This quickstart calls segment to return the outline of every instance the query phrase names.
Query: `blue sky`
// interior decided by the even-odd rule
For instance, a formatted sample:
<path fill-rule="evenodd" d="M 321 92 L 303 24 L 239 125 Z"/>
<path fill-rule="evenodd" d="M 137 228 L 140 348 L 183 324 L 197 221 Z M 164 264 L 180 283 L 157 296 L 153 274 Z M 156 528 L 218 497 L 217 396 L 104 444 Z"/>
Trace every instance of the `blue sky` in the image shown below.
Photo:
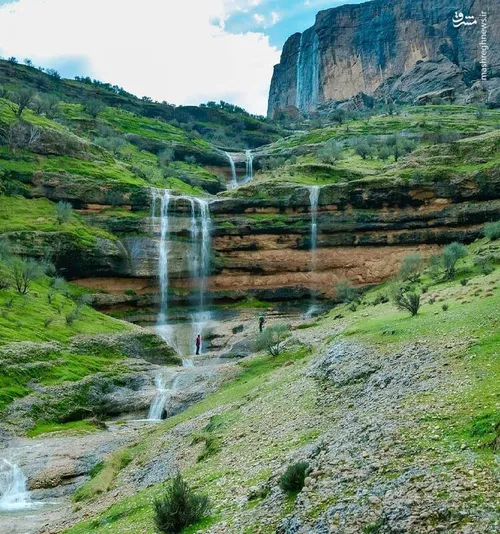
<path fill-rule="evenodd" d="M 88 76 L 119 85 L 139 96 L 147 95 L 157 100 L 178 104 L 197 104 L 211 100 L 227 100 L 258 114 L 266 114 L 268 92 L 274 64 L 278 63 L 282 46 L 288 36 L 311 26 L 319 10 L 357 1 L 314 0 L 122 0 L 0 0 L 0 57 L 16 56 L 21 62 L 27 57 L 37 65 L 57 69 L 64 77 Z"/>

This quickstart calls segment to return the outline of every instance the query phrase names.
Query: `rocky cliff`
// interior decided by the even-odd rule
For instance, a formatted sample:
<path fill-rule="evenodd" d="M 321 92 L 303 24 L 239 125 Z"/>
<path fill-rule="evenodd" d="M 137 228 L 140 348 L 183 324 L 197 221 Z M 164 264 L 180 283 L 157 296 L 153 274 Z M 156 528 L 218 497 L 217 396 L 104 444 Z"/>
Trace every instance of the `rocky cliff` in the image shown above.
<path fill-rule="evenodd" d="M 494 0 L 467 0 L 459 7 L 463 15 L 475 17 L 476 25 L 456 27 L 453 21 L 457 7 L 444 0 L 376 0 L 360 4 L 343 6 L 318 12 L 314 26 L 301 33 L 294 34 L 285 43 L 279 65 L 275 66 L 269 97 L 268 114 L 271 118 L 277 110 L 293 106 L 303 111 L 310 111 L 327 101 L 345 101 L 360 93 L 372 95 L 386 82 L 390 81 L 391 88 L 399 77 L 411 71 L 411 87 L 396 95 L 401 100 L 412 101 L 420 94 L 451 87 L 461 93 L 481 78 L 481 45 L 483 21 L 486 21 L 487 63 L 487 87 L 500 72 L 499 26 L 492 23 L 499 18 L 500 4 Z M 422 63 L 430 63 L 431 68 L 413 68 Z M 390 95 L 386 85 L 382 97 Z"/>

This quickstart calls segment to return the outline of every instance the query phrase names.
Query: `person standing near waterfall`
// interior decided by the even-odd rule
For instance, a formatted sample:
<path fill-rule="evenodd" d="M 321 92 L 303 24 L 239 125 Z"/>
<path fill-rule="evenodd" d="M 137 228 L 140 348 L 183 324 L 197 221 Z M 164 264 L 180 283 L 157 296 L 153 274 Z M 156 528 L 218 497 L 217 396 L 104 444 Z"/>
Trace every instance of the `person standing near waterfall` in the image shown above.
<path fill-rule="evenodd" d="M 264 323 L 265 321 L 265 317 L 262 315 L 260 315 L 259 318 L 259 332 L 262 332 L 263 330 Z"/>
<path fill-rule="evenodd" d="M 201 336 L 199 333 L 196 338 L 196 355 L 199 355 L 201 346 Z"/>

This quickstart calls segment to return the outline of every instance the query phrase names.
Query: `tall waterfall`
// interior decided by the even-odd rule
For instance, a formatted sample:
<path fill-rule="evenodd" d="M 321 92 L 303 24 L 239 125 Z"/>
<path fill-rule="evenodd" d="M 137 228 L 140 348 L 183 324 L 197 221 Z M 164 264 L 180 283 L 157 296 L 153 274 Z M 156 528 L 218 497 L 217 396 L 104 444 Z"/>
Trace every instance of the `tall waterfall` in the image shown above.
<path fill-rule="evenodd" d="M 19 467 L 5 459 L 0 459 L 0 511 L 11 511 L 23 509 L 33 506 L 26 485 L 27 480 Z"/>
<path fill-rule="evenodd" d="M 160 222 L 159 264 L 158 267 L 158 273 L 160 284 L 160 312 L 158 318 L 159 323 L 164 322 L 166 316 L 168 300 L 168 244 L 169 222 L 169 205 L 171 197 L 168 191 L 152 190 L 152 216 L 153 224 L 155 224 L 157 219 L 157 208 L 158 200 L 160 200 L 160 212 L 159 216 Z"/>
<path fill-rule="evenodd" d="M 301 34 L 297 56 L 296 65 L 296 91 L 295 106 L 302 111 L 308 111 L 319 103 L 319 80 L 320 74 L 319 39 L 317 34 L 312 27 Z M 310 35 L 311 31 L 314 34 Z"/>
<path fill-rule="evenodd" d="M 245 181 L 251 181 L 253 178 L 253 155 L 250 149 L 245 151 L 246 161 L 246 176 Z"/>
<path fill-rule="evenodd" d="M 310 234 L 310 245 L 311 251 L 310 272 L 314 273 L 316 269 L 316 255 L 318 239 L 318 226 L 317 222 L 318 214 L 318 205 L 320 190 L 320 186 L 311 186 L 309 189 L 309 195 L 311 219 Z M 315 293 L 311 288 L 310 307 L 305 317 L 311 317 L 315 311 L 316 307 L 315 305 L 316 299 Z"/>
<path fill-rule="evenodd" d="M 231 189 L 235 189 L 238 185 L 236 171 L 235 163 L 233 157 L 228 152 L 224 152 L 230 164 L 232 176 L 231 183 Z"/>
<path fill-rule="evenodd" d="M 318 203 L 320 190 L 320 186 L 311 186 L 309 189 L 310 211 L 311 215 L 311 227 L 310 231 L 311 251 L 311 271 L 314 271 L 316 266 L 316 254 L 318 235 L 317 214 L 318 216 Z"/>

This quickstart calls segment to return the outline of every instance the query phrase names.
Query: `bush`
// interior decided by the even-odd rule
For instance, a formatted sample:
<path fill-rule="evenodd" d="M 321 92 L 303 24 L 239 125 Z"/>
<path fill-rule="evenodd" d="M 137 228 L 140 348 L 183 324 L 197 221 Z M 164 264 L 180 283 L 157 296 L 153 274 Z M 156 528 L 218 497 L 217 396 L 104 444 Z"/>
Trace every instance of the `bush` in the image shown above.
<path fill-rule="evenodd" d="M 493 241 L 499 239 L 500 239 L 500 221 L 496 221 L 496 222 L 487 223 L 484 227 L 484 236 Z"/>
<path fill-rule="evenodd" d="M 442 306 L 442 310 L 445 311 L 447 311 L 449 309 L 449 305 L 447 304 L 443 304 Z"/>
<path fill-rule="evenodd" d="M 462 279 L 460 282 L 462 286 L 466 286 L 468 282 L 468 279 Z"/>
<path fill-rule="evenodd" d="M 265 350 L 272 356 L 278 356 L 283 351 L 285 339 L 289 336 L 290 326 L 285 324 L 276 324 L 276 325 L 266 328 L 259 335 L 254 342 L 254 350 L 257 352 Z"/>
<path fill-rule="evenodd" d="M 420 297 L 418 294 L 407 291 L 403 288 L 400 287 L 395 289 L 393 296 L 393 301 L 397 308 L 409 311 L 412 316 L 416 316 L 420 307 Z"/>
<path fill-rule="evenodd" d="M 72 209 L 73 211 L 72 205 L 68 202 L 62 201 L 58 201 L 56 208 L 56 218 L 59 225 L 70 220 L 72 213 Z"/>
<path fill-rule="evenodd" d="M 309 470 L 309 464 L 304 461 L 300 461 L 291 465 L 290 464 L 279 480 L 279 485 L 284 492 L 291 493 L 299 492 L 304 486 L 304 482 Z"/>
<path fill-rule="evenodd" d="M 474 265 L 478 267 L 481 274 L 486 275 L 491 274 L 494 270 L 494 268 L 490 261 L 491 259 L 490 257 L 480 256 L 476 256 L 473 261 Z"/>
<path fill-rule="evenodd" d="M 177 474 L 171 482 L 164 497 L 155 501 L 154 505 L 155 511 L 155 515 L 154 519 L 156 527 L 160 532 L 168 534 L 176 534 L 182 532 L 184 528 L 196 523 L 208 515 L 210 510 L 210 501 L 208 497 L 201 494 L 197 494 L 191 490 L 180 474 Z"/>
<path fill-rule="evenodd" d="M 335 293 L 338 300 L 344 303 L 350 303 L 356 301 L 358 298 L 358 292 L 351 284 L 348 280 L 341 280 L 337 285 L 335 289 Z"/>
<path fill-rule="evenodd" d="M 448 279 L 452 278 L 456 272 L 456 264 L 458 260 L 466 256 L 468 252 L 465 246 L 457 242 L 454 242 L 447 246 L 444 250 L 442 254 L 442 264 L 444 271 L 445 277 Z"/>
<path fill-rule="evenodd" d="M 19 294 L 23 295 L 28 294 L 31 283 L 38 278 L 40 278 L 44 273 L 43 267 L 40 263 L 33 259 L 19 258 L 17 257 L 11 260 L 10 265 L 15 286 Z"/>
<path fill-rule="evenodd" d="M 173 149 L 171 148 L 165 148 L 158 153 L 158 160 L 160 167 L 165 168 L 163 167 L 168 167 L 171 162 L 175 159 L 175 154 Z"/>
<path fill-rule="evenodd" d="M 418 282 L 419 279 L 424 266 L 422 255 L 419 253 L 414 253 L 405 257 L 402 264 L 400 268 L 399 275 L 403 281 Z"/>
<path fill-rule="evenodd" d="M 83 110 L 92 117 L 95 118 L 107 107 L 102 101 L 97 99 L 92 98 L 87 100 L 83 104 Z"/>
<path fill-rule="evenodd" d="M 115 155 L 119 154 L 126 145 L 126 141 L 120 137 L 114 136 L 112 137 L 97 137 L 94 139 L 94 143 Z"/>
<path fill-rule="evenodd" d="M 323 146 L 319 148 L 317 152 L 317 156 L 320 161 L 324 163 L 332 164 L 342 159 L 342 145 L 334 140 L 328 140 Z"/>

